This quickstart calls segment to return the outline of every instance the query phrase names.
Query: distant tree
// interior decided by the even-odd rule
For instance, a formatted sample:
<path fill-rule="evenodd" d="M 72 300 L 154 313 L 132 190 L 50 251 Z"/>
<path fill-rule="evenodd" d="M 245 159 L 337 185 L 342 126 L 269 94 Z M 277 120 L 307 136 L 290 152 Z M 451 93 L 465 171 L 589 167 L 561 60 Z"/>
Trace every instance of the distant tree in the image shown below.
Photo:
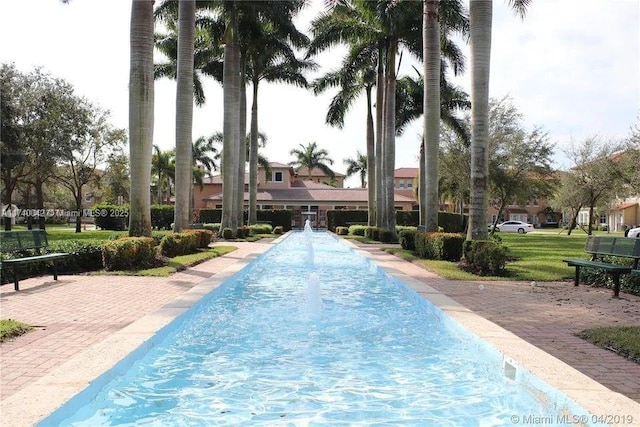
<path fill-rule="evenodd" d="M 592 234 L 596 208 L 600 204 L 607 203 L 617 197 L 618 180 L 617 180 L 619 165 L 612 155 L 622 148 L 622 144 L 611 141 L 606 141 L 596 135 L 587 138 L 577 145 L 573 144 L 567 151 L 567 155 L 574 165 L 568 172 L 572 177 L 572 183 L 578 191 L 579 199 L 583 207 L 589 207 L 588 234 Z"/>
<path fill-rule="evenodd" d="M 344 163 L 347 165 L 346 178 L 357 174 L 360 174 L 361 188 L 367 188 L 368 161 L 368 156 L 358 151 L 355 158 L 350 158 L 344 159 Z"/>
<path fill-rule="evenodd" d="M 295 157 L 294 161 L 289 162 L 289 165 L 293 166 L 297 172 L 304 167 L 308 168 L 308 179 L 312 180 L 312 170 L 316 167 L 332 179 L 336 176 L 332 169 L 328 165 L 333 165 L 333 160 L 328 156 L 328 152 L 324 149 L 319 149 L 316 142 L 311 142 L 306 145 L 300 144 L 300 149 L 291 149 L 290 154 Z"/>
<path fill-rule="evenodd" d="M 168 204 L 171 194 L 171 190 L 172 182 L 175 177 L 175 152 L 170 150 L 166 151 L 161 150 L 159 146 L 154 145 L 154 153 L 152 156 L 152 174 L 154 175 L 156 182 L 156 200 L 157 204 L 163 204 L 165 199 Z"/>
<path fill-rule="evenodd" d="M 74 136 L 72 143 L 63 148 L 60 161 L 55 178 L 73 194 L 77 211 L 82 211 L 83 187 L 88 184 L 93 183 L 99 184 L 99 177 L 96 172 L 97 168 L 106 161 L 108 153 L 113 149 L 123 145 L 126 141 L 126 131 L 122 129 L 116 129 L 108 123 L 109 113 L 98 108 L 85 101 L 83 105 L 87 110 L 88 122 L 85 128 Z M 76 233 L 81 232 L 81 217 L 79 214 L 76 218 Z"/>
<path fill-rule="evenodd" d="M 525 131 L 522 125 L 523 116 L 508 98 L 490 102 L 489 126 L 489 196 L 493 205 L 498 211 L 496 218 L 496 224 L 505 207 L 515 201 L 522 205 L 533 196 L 549 196 L 555 186 L 551 166 L 551 158 L 553 154 L 553 145 L 549 142 L 547 133 L 540 128 L 536 128 L 529 132 Z"/>
<path fill-rule="evenodd" d="M 128 203 L 130 190 L 129 173 L 129 160 L 127 155 L 120 149 L 116 149 L 108 156 L 106 169 L 104 174 L 101 179 L 104 190 L 105 202 L 117 204 L 121 197 L 122 203 Z"/>

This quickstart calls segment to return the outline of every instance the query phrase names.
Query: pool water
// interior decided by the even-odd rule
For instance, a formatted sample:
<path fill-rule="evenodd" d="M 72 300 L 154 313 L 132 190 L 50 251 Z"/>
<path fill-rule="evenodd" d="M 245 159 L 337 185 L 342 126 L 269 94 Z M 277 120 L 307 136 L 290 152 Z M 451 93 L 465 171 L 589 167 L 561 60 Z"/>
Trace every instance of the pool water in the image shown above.
<path fill-rule="evenodd" d="M 532 388 L 533 382 L 505 377 L 504 360 L 500 353 L 447 318 L 440 310 L 329 234 L 298 232 L 287 237 L 159 333 L 147 351 L 118 366 L 121 371 L 100 390 L 87 389 L 39 425 L 47 425 L 48 420 L 64 426 L 126 426 L 137 425 L 170 426 L 476 426 L 511 425 L 512 415 L 534 415 L 558 422 L 561 411 L 580 411 L 566 396 L 550 389 L 545 394 Z"/>

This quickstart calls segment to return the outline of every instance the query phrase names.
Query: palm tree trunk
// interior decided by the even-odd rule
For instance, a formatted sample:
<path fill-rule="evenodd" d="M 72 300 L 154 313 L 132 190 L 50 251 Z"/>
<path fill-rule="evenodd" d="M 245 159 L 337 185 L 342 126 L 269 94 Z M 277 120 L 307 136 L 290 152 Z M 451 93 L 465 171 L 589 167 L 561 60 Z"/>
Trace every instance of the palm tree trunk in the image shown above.
<path fill-rule="evenodd" d="M 488 209 L 488 139 L 489 87 L 491 40 L 492 14 L 492 0 L 472 0 L 470 4 L 470 34 L 471 56 L 471 79 L 472 83 L 471 92 L 472 111 L 471 174 L 471 191 L 470 218 L 467 236 L 467 240 L 483 240 L 488 238 L 486 220 Z"/>
<path fill-rule="evenodd" d="M 178 232 L 189 227 L 190 217 L 191 190 L 193 186 L 191 175 L 193 166 L 192 147 L 193 99 L 193 84 L 195 17 L 195 0 L 182 0 L 179 4 L 177 70 L 176 119 L 175 191 L 174 225 L 174 231 Z"/>
<path fill-rule="evenodd" d="M 132 0 L 130 39 L 130 73 L 129 96 L 129 129 L 131 192 L 130 200 L 129 231 L 129 236 L 151 236 L 150 189 L 154 115 L 154 67 L 153 63 L 154 33 L 153 0 Z"/>
<path fill-rule="evenodd" d="M 441 109 L 440 102 L 440 69 L 441 65 L 440 50 L 440 29 L 438 12 L 439 0 L 425 0 L 424 5 L 423 29 L 424 85 L 423 103 L 424 109 L 424 135 L 423 139 L 424 149 L 424 180 L 421 185 L 425 190 L 420 192 L 425 198 L 421 200 L 424 204 L 422 223 L 424 224 L 426 231 L 438 231 L 438 170 L 440 113 Z"/>
<path fill-rule="evenodd" d="M 259 80 L 254 78 L 252 87 L 253 93 L 251 116 L 251 129 L 249 155 L 249 213 L 248 224 L 257 224 L 257 188 L 258 184 L 257 180 L 258 168 L 258 88 Z"/>
<path fill-rule="evenodd" d="M 383 180 L 384 173 L 383 168 L 383 124 L 384 102 L 385 79 L 384 78 L 384 50 L 381 44 L 378 50 L 378 62 L 376 84 L 376 124 L 375 147 L 375 158 L 376 202 L 375 225 L 378 227 L 383 227 L 385 223 L 384 185 Z"/>
<path fill-rule="evenodd" d="M 376 198 L 375 194 L 376 184 L 375 152 L 374 125 L 372 111 L 372 86 L 366 86 L 367 108 L 367 122 L 366 131 L 367 153 L 367 177 L 368 199 L 368 225 L 373 227 L 376 223 Z"/>
<path fill-rule="evenodd" d="M 223 154 L 222 158 L 223 182 L 223 207 L 221 223 L 221 230 L 227 228 L 236 229 L 234 182 L 236 178 L 235 171 L 238 129 L 239 123 L 238 86 L 236 77 L 239 71 L 238 63 L 235 59 L 237 55 L 236 30 L 235 16 L 232 16 L 225 37 L 223 73 L 223 111 Z"/>
<path fill-rule="evenodd" d="M 239 124 L 238 131 L 239 135 L 238 154 L 237 182 L 236 195 L 236 219 L 238 226 L 244 225 L 244 201 L 246 150 L 246 99 L 246 53 L 241 53 L 240 58 L 239 91 Z"/>
<path fill-rule="evenodd" d="M 395 223 L 394 187 L 395 151 L 395 114 L 396 82 L 395 68 L 397 45 L 397 40 L 393 39 L 389 41 L 387 52 L 387 63 L 385 69 L 385 88 L 383 134 L 384 134 L 383 145 L 383 160 L 385 199 L 384 227 L 391 232 L 394 239 L 396 238 Z"/>

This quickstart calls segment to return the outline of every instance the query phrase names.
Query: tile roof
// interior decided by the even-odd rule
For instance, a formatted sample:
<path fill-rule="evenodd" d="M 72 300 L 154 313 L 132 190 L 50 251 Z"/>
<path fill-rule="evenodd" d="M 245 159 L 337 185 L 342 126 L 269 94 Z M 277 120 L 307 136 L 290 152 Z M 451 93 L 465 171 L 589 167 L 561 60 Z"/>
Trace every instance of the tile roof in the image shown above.
<path fill-rule="evenodd" d="M 634 202 L 629 202 L 623 203 L 614 207 L 613 210 L 622 210 L 636 206 L 640 206 L 640 202 L 636 201 L 632 201 Z"/>
<path fill-rule="evenodd" d="M 397 178 L 414 178 L 418 176 L 419 172 L 419 168 L 408 168 L 404 167 L 406 168 L 401 168 L 395 169 L 394 173 L 394 177 Z"/>
<path fill-rule="evenodd" d="M 318 168 L 314 168 L 312 171 L 312 176 L 317 177 L 325 177 L 327 176 L 323 171 Z M 308 177 L 309 173 L 308 172 L 308 168 L 306 167 L 302 167 L 296 172 L 298 176 L 303 177 Z M 338 177 L 343 177 L 346 176 L 338 172 L 334 171 L 335 176 Z"/>
<path fill-rule="evenodd" d="M 344 203 L 359 203 L 366 204 L 368 200 L 368 193 L 367 189 L 347 189 L 330 187 L 325 189 L 309 188 L 274 189 L 262 190 L 257 193 L 257 200 L 261 202 L 280 202 L 284 203 L 303 202 L 318 202 L 339 204 Z M 409 202 L 413 203 L 413 199 L 395 193 L 394 202 Z M 203 198 L 203 200 L 222 200 L 222 193 Z M 248 200 L 248 193 L 245 193 L 245 200 Z"/>

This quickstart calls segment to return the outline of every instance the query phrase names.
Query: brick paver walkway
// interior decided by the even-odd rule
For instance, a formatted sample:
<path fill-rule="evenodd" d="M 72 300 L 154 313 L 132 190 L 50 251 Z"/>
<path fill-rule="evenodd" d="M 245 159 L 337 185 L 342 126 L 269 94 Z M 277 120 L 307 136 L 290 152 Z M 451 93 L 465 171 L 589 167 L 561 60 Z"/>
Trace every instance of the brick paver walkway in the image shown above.
<path fill-rule="evenodd" d="M 262 251 L 269 247 L 268 242 L 234 243 L 240 249 L 225 256 L 208 261 L 193 268 L 166 278 L 115 276 L 60 276 L 57 283 L 48 276 L 21 281 L 21 292 L 14 292 L 11 284 L 0 287 L 0 317 L 16 319 L 37 326 L 37 331 L 0 345 L 0 399 L 5 399 L 21 388 L 46 374 L 81 351 L 141 317 L 158 309 L 199 282 L 252 253 Z M 480 283 L 448 281 L 405 261 L 392 257 L 393 268 L 416 278 L 556 357 L 613 390 L 640 402 L 640 366 L 608 351 L 602 350 L 575 337 L 574 333 L 593 326 L 622 325 L 640 325 L 640 297 L 625 294 L 619 299 L 612 299 L 610 290 L 572 286 L 568 283 L 541 283 L 534 287 L 527 283 L 515 282 L 482 282 L 483 289 L 479 289 Z M 391 257 L 373 246 L 359 245 L 375 257 Z"/>

